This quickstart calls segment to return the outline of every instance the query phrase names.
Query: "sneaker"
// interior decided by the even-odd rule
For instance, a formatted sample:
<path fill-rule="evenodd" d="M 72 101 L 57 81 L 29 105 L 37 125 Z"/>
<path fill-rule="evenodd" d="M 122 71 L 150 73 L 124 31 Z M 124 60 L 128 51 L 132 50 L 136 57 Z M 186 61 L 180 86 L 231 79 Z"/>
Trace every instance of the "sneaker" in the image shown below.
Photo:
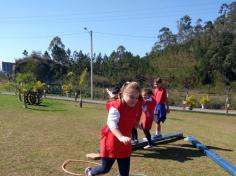
<path fill-rule="evenodd" d="M 147 138 L 143 138 L 143 141 L 146 142 L 147 140 Z"/>
<path fill-rule="evenodd" d="M 92 176 L 91 172 L 91 168 L 89 167 L 88 166 L 85 170 L 85 176 Z"/>
<path fill-rule="evenodd" d="M 136 138 L 135 140 L 131 140 L 131 144 L 134 145 L 138 144 L 139 142 Z"/>
<path fill-rule="evenodd" d="M 152 146 L 150 145 L 146 145 L 143 149 L 147 150 L 148 149 L 152 148 Z"/>
<path fill-rule="evenodd" d="M 155 137 L 156 138 L 161 138 L 162 136 L 162 134 L 158 133 L 160 134 L 156 134 Z"/>

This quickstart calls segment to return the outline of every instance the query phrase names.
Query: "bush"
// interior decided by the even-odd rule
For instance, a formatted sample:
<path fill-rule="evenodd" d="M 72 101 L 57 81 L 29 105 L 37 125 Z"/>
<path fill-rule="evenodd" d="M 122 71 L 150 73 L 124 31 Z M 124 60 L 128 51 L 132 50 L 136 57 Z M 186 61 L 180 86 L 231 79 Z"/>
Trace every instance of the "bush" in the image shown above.
<path fill-rule="evenodd" d="M 211 109 L 224 109 L 224 102 L 222 102 L 215 100 L 213 101 L 212 99 L 212 101 L 208 103 L 208 108 Z"/>
<path fill-rule="evenodd" d="M 201 106 L 202 104 L 202 108 L 206 108 L 207 107 L 205 106 L 209 104 L 209 100 L 208 97 L 202 96 L 201 98 L 200 96 L 199 102 Z"/>
<path fill-rule="evenodd" d="M 195 97 L 191 95 L 192 96 L 187 96 L 186 99 L 186 105 L 191 109 L 196 105 L 196 101 Z"/>

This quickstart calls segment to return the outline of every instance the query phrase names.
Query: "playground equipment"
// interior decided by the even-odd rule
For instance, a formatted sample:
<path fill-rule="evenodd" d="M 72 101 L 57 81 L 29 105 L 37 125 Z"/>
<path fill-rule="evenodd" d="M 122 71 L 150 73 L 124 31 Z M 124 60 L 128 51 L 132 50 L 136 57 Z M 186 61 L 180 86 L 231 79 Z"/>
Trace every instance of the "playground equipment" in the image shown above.
<path fill-rule="evenodd" d="M 207 148 L 204 144 L 201 143 L 196 139 L 192 136 L 189 136 L 185 138 L 185 141 L 187 141 L 191 143 L 202 152 L 215 162 L 229 173 L 233 176 L 236 176 L 236 167 L 232 164 L 229 162 L 225 160 L 215 153 Z"/>
<path fill-rule="evenodd" d="M 66 167 L 69 163 L 77 162 L 80 163 L 87 163 L 95 165 L 99 165 L 99 163 L 89 161 L 77 160 L 71 159 L 66 160 L 64 163 L 63 163 L 61 167 L 62 167 L 62 170 L 68 174 L 75 176 L 85 176 L 85 174 L 83 173 L 75 173 L 67 170 Z M 131 173 L 128 175 L 133 176 L 145 176 L 147 175 L 137 173 L 133 174 L 135 173 Z"/>
<path fill-rule="evenodd" d="M 38 105 L 42 103 L 42 94 L 38 92 L 36 92 L 29 90 L 31 91 L 27 91 L 24 95 L 24 98 L 27 104 L 30 105 Z"/>
<path fill-rule="evenodd" d="M 154 135 L 152 135 L 151 139 L 153 143 L 167 140 L 176 139 L 182 139 L 183 137 L 183 133 L 181 132 L 175 132 L 177 133 L 172 133 L 160 136 L 161 137 L 157 137 Z M 139 143 L 138 143 L 134 145 L 132 145 L 132 147 L 133 151 L 141 148 L 148 144 L 149 143 L 145 140 L 140 140 Z"/>
<path fill-rule="evenodd" d="M 69 163 L 77 162 L 82 163 L 87 163 L 97 165 L 99 165 L 99 163 L 89 161 L 77 160 L 73 159 L 69 159 L 67 160 L 63 163 L 61 167 L 62 167 L 62 170 L 68 174 L 76 176 L 82 176 L 86 175 L 83 173 L 79 174 L 81 173 L 75 173 L 67 170 L 66 167 Z"/>

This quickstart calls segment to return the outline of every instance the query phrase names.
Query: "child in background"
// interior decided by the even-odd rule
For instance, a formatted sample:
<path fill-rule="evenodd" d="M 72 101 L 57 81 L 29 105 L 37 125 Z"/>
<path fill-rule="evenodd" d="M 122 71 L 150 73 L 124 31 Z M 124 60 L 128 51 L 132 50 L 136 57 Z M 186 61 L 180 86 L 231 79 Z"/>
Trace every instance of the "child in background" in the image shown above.
<path fill-rule="evenodd" d="M 169 106 L 168 102 L 167 93 L 165 88 L 162 84 L 162 79 L 158 77 L 158 78 L 154 80 L 154 98 L 156 101 L 157 102 L 154 113 L 154 119 L 156 123 L 156 137 L 160 137 L 161 135 L 161 121 L 163 124 L 166 119 L 166 113 L 169 113 Z"/>
<path fill-rule="evenodd" d="M 139 126 L 135 126 L 132 130 L 131 139 L 131 143 L 132 145 L 136 145 L 139 141 L 138 140 L 138 134 L 137 127 Z M 140 97 L 138 99 L 137 105 L 136 105 L 138 109 L 137 118 L 139 123 L 142 113 L 142 108 L 143 100 L 141 94 Z"/>
<path fill-rule="evenodd" d="M 109 172 L 116 159 L 118 163 L 119 172 L 121 176 L 128 176 L 130 167 L 130 156 L 132 151 L 131 140 L 131 134 L 132 128 L 138 124 L 138 118 L 139 108 L 137 105 L 138 99 L 140 95 L 140 89 L 139 85 L 135 82 L 131 82 L 123 85 L 121 89 L 120 96 L 119 98 L 111 102 L 111 105 L 108 110 L 109 111 L 108 115 L 107 124 L 102 128 L 101 137 L 100 151 L 101 160 L 102 164 L 94 168 L 86 168 L 85 173 L 86 176 L 91 176 L 103 174 Z"/>
<path fill-rule="evenodd" d="M 143 117 L 141 121 L 140 125 L 146 137 L 148 144 L 148 145 L 144 147 L 144 149 L 148 149 L 152 147 L 152 144 L 150 130 L 151 129 L 154 118 L 154 112 L 156 104 L 156 102 L 154 98 L 152 96 L 153 94 L 151 89 L 143 89 L 142 91 L 143 103 L 142 107 Z"/>
<path fill-rule="evenodd" d="M 111 89 L 111 91 L 108 89 L 106 89 L 107 92 L 109 96 L 109 100 L 106 102 L 106 108 L 108 112 L 109 110 L 113 100 L 115 100 L 119 98 L 120 88 L 119 86 L 115 86 L 115 87 Z"/>

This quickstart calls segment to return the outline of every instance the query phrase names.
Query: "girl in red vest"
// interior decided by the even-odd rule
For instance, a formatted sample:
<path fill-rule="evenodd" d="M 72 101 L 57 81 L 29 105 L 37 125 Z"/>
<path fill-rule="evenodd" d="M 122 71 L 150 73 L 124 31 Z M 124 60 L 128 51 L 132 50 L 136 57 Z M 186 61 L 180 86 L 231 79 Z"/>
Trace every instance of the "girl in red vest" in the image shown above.
<path fill-rule="evenodd" d="M 116 159 L 117 159 L 120 176 L 128 176 L 130 167 L 130 156 L 132 151 L 131 140 L 131 134 L 132 128 L 138 124 L 139 116 L 139 111 L 140 106 L 137 106 L 137 102 L 140 95 L 140 89 L 139 85 L 135 82 L 128 82 L 123 85 L 121 89 L 121 93 L 120 98 L 111 102 L 111 106 L 109 107 L 107 123 L 102 129 L 101 136 L 100 152 L 101 160 L 102 164 L 94 168 L 86 168 L 85 173 L 86 176 L 91 176 L 103 174 L 109 172 Z"/>
<path fill-rule="evenodd" d="M 143 103 L 142 107 L 143 117 L 141 121 L 140 125 L 146 137 L 148 144 L 148 145 L 144 147 L 144 149 L 148 149 L 152 147 L 152 144 L 150 130 L 151 129 L 154 118 L 154 112 L 156 104 L 156 102 L 154 98 L 152 96 L 153 94 L 151 89 L 143 89 L 142 91 Z"/>
<path fill-rule="evenodd" d="M 162 84 L 162 79 L 158 77 L 158 78 L 154 80 L 154 98 L 156 101 L 157 102 L 154 113 L 154 120 L 156 123 L 156 137 L 160 137 L 161 135 L 161 121 L 163 124 L 166 119 L 166 113 L 169 113 L 169 106 L 168 102 L 167 93 L 165 88 Z"/>

